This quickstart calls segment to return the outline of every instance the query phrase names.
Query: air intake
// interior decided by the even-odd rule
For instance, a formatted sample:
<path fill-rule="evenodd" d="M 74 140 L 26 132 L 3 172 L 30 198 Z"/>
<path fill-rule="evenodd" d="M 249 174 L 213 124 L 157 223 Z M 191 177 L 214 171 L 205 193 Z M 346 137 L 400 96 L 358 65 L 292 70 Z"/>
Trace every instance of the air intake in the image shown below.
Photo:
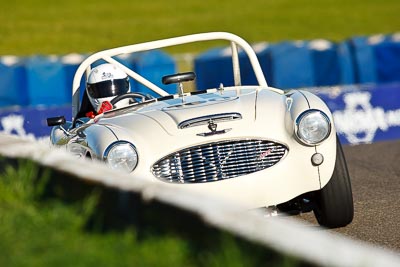
<path fill-rule="evenodd" d="M 224 113 L 220 114 L 216 114 L 205 116 L 194 118 L 181 122 L 178 126 L 179 129 L 183 129 L 196 126 L 205 125 L 206 125 L 211 121 L 215 123 L 219 123 L 229 121 L 242 119 L 242 117 L 240 113 Z"/>
<path fill-rule="evenodd" d="M 152 168 L 153 174 L 158 178 L 166 182 L 179 183 L 197 183 L 210 182 L 232 178 L 252 173 L 263 170 L 272 166 L 279 162 L 285 156 L 288 151 L 287 147 L 281 144 L 265 140 L 249 140 L 240 140 L 217 142 L 205 144 L 184 149 L 171 154 L 163 158 L 154 164 Z"/>

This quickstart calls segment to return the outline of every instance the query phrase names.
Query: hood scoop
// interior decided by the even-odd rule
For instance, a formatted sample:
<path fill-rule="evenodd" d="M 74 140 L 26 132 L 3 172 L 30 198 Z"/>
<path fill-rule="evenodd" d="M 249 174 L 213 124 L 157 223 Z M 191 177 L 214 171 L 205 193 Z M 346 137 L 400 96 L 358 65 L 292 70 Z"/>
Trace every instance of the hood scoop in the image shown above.
<path fill-rule="evenodd" d="M 214 123 L 218 123 L 230 121 L 238 120 L 242 119 L 242 115 L 239 113 L 223 113 L 219 114 L 216 114 L 198 117 L 186 120 L 180 123 L 179 123 L 178 127 L 179 129 L 183 129 L 197 126 L 206 125 L 210 123 L 210 122 Z"/>

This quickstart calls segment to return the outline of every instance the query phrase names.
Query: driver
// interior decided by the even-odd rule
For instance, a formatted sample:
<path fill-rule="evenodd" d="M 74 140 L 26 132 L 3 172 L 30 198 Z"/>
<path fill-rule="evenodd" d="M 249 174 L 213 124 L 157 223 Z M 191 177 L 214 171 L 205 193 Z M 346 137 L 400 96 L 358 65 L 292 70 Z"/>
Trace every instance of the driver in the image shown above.
<path fill-rule="evenodd" d="M 94 118 L 95 116 L 104 112 L 112 109 L 113 105 L 109 102 L 117 96 L 130 92 L 130 87 L 129 78 L 127 74 L 115 65 L 108 63 L 99 65 L 92 69 L 88 77 L 87 81 L 86 90 L 88 98 L 94 109 L 94 113 L 92 110 L 85 115 L 90 118 Z M 129 99 L 125 99 L 118 102 L 115 106 L 117 108 L 125 106 L 129 104 Z"/>

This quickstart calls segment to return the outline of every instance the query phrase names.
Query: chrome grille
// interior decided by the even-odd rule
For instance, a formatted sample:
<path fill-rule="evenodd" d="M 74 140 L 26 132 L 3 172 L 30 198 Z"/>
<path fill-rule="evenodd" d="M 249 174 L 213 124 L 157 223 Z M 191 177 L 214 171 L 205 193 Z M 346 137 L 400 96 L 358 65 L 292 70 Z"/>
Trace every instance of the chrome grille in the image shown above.
<path fill-rule="evenodd" d="M 286 154 L 288 150 L 287 147 L 281 144 L 265 140 L 249 140 L 240 140 L 217 142 L 187 148 L 169 155 L 160 160 L 153 165 L 152 171 L 155 176 L 163 181 L 177 183 L 196 183 L 209 182 L 232 178 L 252 173 L 263 170 L 272 166 L 279 162 Z"/>

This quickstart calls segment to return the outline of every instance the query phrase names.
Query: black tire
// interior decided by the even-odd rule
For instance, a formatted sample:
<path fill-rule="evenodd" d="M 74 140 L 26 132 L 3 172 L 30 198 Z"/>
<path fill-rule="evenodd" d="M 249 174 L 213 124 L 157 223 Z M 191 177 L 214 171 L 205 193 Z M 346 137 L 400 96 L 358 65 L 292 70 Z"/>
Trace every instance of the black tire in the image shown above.
<path fill-rule="evenodd" d="M 332 228 L 344 227 L 345 226 L 352 222 L 354 215 L 354 210 L 352 192 L 350 178 L 341 144 L 337 136 L 337 151 L 335 167 L 331 178 L 327 185 L 320 190 L 316 192 L 314 213 L 317 220 L 320 225 L 325 227 Z"/>

